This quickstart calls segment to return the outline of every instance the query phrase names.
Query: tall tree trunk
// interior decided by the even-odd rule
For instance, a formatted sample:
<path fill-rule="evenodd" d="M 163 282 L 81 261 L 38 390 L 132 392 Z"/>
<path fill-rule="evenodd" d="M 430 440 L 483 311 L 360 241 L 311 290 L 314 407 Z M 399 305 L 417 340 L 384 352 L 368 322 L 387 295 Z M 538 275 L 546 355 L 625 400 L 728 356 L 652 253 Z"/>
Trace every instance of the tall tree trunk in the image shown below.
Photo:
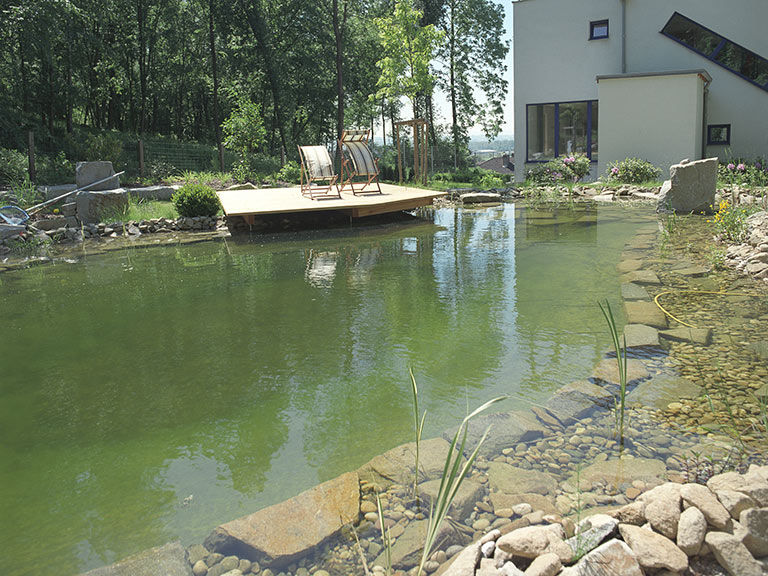
<path fill-rule="evenodd" d="M 67 133 L 72 133 L 73 129 L 73 112 L 72 89 L 72 45 L 71 22 L 71 14 L 67 13 L 66 32 L 67 54 L 67 67 L 66 90 L 66 129 Z"/>
<path fill-rule="evenodd" d="M 455 0 L 451 2 L 449 18 L 450 18 L 449 58 L 449 87 L 451 103 L 452 121 L 452 129 L 454 153 L 454 169 L 458 169 L 459 140 L 457 110 L 457 101 L 455 77 L 455 29 L 454 25 L 455 13 Z"/>
<path fill-rule="evenodd" d="M 23 31 L 20 26 L 18 34 L 18 47 L 20 66 L 20 78 L 22 94 L 22 110 L 25 114 L 29 109 L 29 101 L 28 80 L 24 44 Z"/>
<path fill-rule="evenodd" d="M 147 84 L 146 40 L 145 33 L 145 17 L 144 0 L 136 0 L 139 50 L 138 56 L 140 89 L 139 124 L 139 133 L 144 134 L 146 127 L 146 106 Z"/>
<path fill-rule="evenodd" d="M 381 106 L 381 110 L 382 130 L 383 142 L 383 146 L 386 147 L 386 132 L 385 109 L 385 101 L 382 97 Z"/>
<path fill-rule="evenodd" d="M 218 80 L 217 57 L 215 43 L 214 16 L 214 0 L 209 0 L 209 43 L 213 83 L 213 117 L 214 129 L 218 153 L 220 170 L 223 172 L 225 169 L 224 165 L 223 148 L 221 136 L 221 129 L 219 117 L 218 100 L 218 93 L 219 85 Z"/>
<path fill-rule="evenodd" d="M 338 0 L 333 0 L 332 5 L 332 14 L 335 43 L 336 88 L 337 92 L 337 100 L 336 137 L 340 141 L 344 126 L 344 102 L 343 71 L 342 67 L 343 59 L 343 23 L 340 22 Z M 342 154 L 340 146 L 337 146 L 336 154 L 338 165 L 341 166 Z M 346 18 L 346 1 L 342 0 L 345 4 L 344 12 Z"/>

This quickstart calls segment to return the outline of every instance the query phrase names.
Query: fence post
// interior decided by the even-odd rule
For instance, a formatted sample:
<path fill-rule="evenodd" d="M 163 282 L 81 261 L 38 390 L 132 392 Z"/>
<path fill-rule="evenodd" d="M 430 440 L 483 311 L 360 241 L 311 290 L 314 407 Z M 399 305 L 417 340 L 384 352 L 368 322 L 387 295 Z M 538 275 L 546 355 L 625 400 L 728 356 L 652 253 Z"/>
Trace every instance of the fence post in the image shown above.
<path fill-rule="evenodd" d="M 34 132 L 30 130 L 28 133 L 28 169 L 30 181 L 35 182 L 36 180 L 35 154 L 34 143 Z"/>
<path fill-rule="evenodd" d="M 143 140 L 139 139 L 138 142 L 138 150 L 139 172 L 140 178 L 144 178 L 144 149 Z"/>

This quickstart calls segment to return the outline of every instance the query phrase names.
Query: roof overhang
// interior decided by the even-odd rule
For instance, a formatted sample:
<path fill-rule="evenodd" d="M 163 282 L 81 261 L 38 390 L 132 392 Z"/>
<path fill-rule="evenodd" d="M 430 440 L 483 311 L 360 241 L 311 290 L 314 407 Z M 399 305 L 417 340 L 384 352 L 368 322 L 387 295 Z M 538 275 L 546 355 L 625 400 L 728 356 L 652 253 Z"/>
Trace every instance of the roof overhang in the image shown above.
<path fill-rule="evenodd" d="M 711 83 L 712 79 L 708 72 L 703 69 L 693 69 L 691 70 L 668 71 L 660 72 L 651 72 L 631 73 L 619 74 L 599 75 L 595 78 L 598 83 L 602 80 L 639 78 L 690 75 L 699 75 L 707 84 Z"/>

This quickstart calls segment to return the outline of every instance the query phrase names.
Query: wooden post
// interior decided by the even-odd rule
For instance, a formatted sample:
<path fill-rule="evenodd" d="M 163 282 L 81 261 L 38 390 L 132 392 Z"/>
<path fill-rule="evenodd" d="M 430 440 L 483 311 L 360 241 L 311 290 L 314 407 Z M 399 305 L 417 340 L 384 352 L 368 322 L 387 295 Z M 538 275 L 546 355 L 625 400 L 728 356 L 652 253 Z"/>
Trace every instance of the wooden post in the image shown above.
<path fill-rule="evenodd" d="M 218 154 L 220 166 L 220 172 L 225 172 L 224 157 L 224 148 L 219 135 L 218 142 Z"/>
<path fill-rule="evenodd" d="M 403 183 L 402 168 L 401 152 L 400 137 L 400 130 L 398 125 L 395 132 L 396 136 L 397 147 L 398 161 L 398 167 L 399 183 L 401 184 Z"/>
<path fill-rule="evenodd" d="M 36 180 L 35 154 L 34 141 L 34 133 L 30 130 L 28 133 L 28 169 L 30 181 L 35 182 Z"/>
<path fill-rule="evenodd" d="M 144 177 L 145 166 L 144 157 L 144 149 L 143 140 L 139 139 L 138 142 L 138 150 L 139 172 L 140 178 Z"/>
<path fill-rule="evenodd" d="M 428 168 L 427 158 L 428 150 L 428 137 L 429 135 L 428 124 L 425 120 L 424 127 L 424 140 L 422 148 L 423 158 L 422 167 L 423 165 L 423 183 L 425 186 L 427 182 Z"/>

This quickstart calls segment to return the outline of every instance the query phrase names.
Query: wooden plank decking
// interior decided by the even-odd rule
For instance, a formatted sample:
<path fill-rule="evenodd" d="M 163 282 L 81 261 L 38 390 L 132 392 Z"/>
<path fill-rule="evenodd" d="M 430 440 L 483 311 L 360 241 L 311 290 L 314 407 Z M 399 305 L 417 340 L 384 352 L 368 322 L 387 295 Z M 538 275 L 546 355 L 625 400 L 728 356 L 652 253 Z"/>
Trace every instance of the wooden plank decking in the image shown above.
<path fill-rule="evenodd" d="M 338 211 L 355 218 L 413 209 L 431 204 L 434 198 L 444 196 L 445 192 L 432 191 L 387 184 L 381 184 L 382 194 L 360 194 L 356 196 L 349 192 L 344 192 L 341 199 L 333 197 L 313 200 L 302 195 L 299 187 L 246 190 L 227 190 L 217 192 L 226 216 L 242 216 L 248 223 L 253 223 L 255 217 L 260 215 L 304 212 Z"/>

